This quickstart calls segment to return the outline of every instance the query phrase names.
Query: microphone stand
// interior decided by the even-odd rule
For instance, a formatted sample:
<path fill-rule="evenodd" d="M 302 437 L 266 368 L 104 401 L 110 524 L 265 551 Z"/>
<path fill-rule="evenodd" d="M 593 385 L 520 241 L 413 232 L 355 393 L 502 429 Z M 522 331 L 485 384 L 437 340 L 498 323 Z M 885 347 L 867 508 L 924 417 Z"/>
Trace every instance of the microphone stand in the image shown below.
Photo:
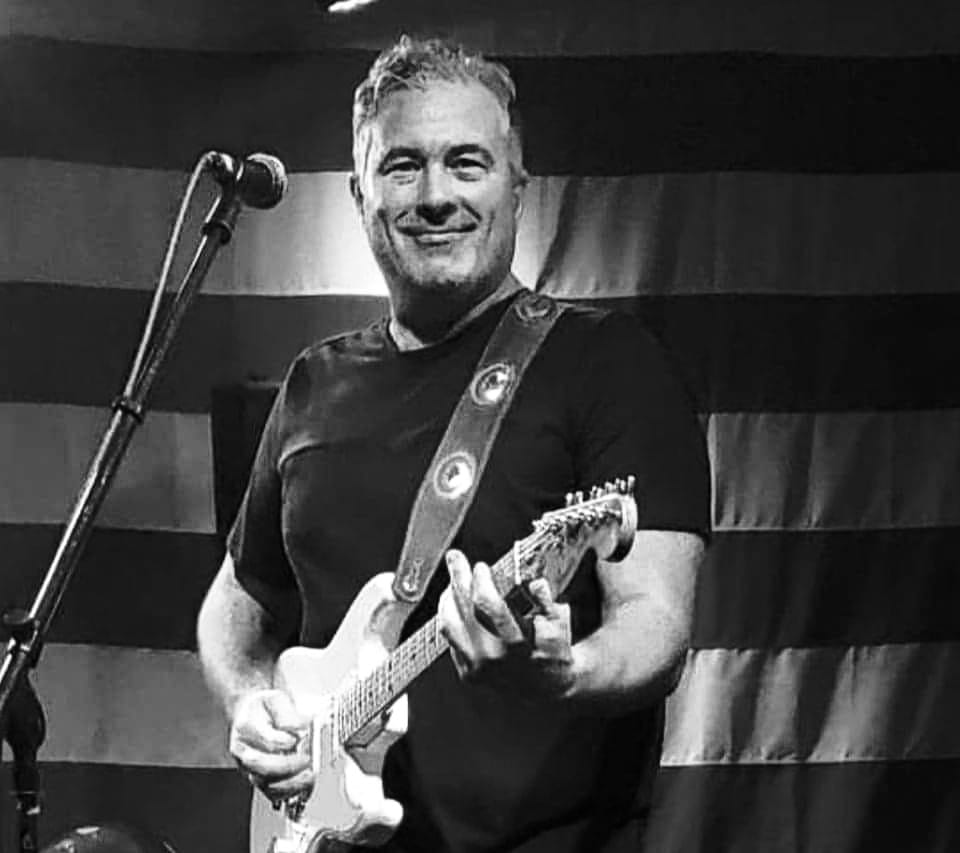
<path fill-rule="evenodd" d="M 225 187 L 201 229 L 202 241 L 158 331 L 143 353 L 142 370 L 137 358 L 123 393 L 112 404 L 113 416 L 94 455 L 49 568 L 29 610 L 9 610 L 2 618 L 9 638 L 0 668 L 0 749 L 5 739 L 14 751 L 13 786 L 17 804 L 19 850 L 23 853 L 39 851 L 38 822 L 41 806 L 37 752 L 44 739 L 46 727 L 42 707 L 29 678 L 29 670 L 36 667 L 47 632 L 91 532 L 92 526 L 135 430 L 143 422 L 146 399 L 187 308 L 200 287 L 218 250 L 230 241 L 242 204 L 237 186 Z"/>

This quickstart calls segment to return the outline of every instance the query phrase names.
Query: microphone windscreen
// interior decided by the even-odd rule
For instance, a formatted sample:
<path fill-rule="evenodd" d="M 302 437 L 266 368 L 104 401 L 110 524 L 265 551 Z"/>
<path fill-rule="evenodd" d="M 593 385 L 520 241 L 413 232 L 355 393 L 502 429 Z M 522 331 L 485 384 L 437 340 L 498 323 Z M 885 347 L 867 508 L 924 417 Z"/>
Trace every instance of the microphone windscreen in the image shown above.
<path fill-rule="evenodd" d="M 239 191 L 243 202 L 254 208 L 265 209 L 275 206 L 282 198 L 287 188 L 287 177 L 284 165 L 276 156 L 262 153 L 254 153 L 244 159 L 238 181 Z"/>

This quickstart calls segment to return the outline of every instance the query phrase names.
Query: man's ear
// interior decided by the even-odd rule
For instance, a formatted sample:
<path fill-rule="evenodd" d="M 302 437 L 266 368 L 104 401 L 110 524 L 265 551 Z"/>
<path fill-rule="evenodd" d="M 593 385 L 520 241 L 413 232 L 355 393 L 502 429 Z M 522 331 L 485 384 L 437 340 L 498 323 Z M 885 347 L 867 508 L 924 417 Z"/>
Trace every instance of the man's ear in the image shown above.
<path fill-rule="evenodd" d="M 523 209 L 523 203 L 527 181 L 525 177 L 515 182 L 512 189 L 514 200 L 514 212 L 515 220 L 519 221 L 521 217 Z"/>
<path fill-rule="evenodd" d="M 363 216 L 363 204 L 364 200 L 360 184 L 359 178 L 356 173 L 351 173 L 349 180 L 349 184 L 350 192 L 359 214 Z"/>

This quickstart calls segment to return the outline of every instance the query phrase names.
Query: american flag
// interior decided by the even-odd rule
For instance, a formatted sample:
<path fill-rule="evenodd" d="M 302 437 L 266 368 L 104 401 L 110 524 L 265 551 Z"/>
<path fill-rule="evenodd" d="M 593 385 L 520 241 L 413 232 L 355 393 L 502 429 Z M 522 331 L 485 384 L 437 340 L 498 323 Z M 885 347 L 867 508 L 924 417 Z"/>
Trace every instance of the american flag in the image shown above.
<path fill-rule="evenodd" d="M 527 285 L 562 298 L 615 304 L 639 315 L 670 349 L 699 406 L 713 463 L 715 541 L 699 583 L 694 641 L 680 686 L 671 699 L 650 846 L 659 853 L 957 851 L 960 846 L 960 137 L 952 130 L 960 89 L 960 5 L 945 0 L 685 1 L 452 4 L 420 0 L 385 0 L 336 17 L 306 0 L 172 0 L 159 4 L 74 0 L 7 0 L 0 5 L 0 606 L 30 603 L 134 350 L 186 174 L 203 150 L 274 152 L 291 170 L 289 196 L 274 212 L 247 212 L 189 314 L 55 624 L 35 677 L 51 728 L 42 755 L 45 840 L 86 822 L 125 821 L 169 840 L 179 853 L 245 850 L 249 788 L 226 755 L 224 720 L 201 680 L 192 637 L 197 608 L 221 558 L 211 419 L 215 387 L 279 376 L 296 351 L 317 338 L 365 322 L 385 310 L 385 292 L 349 198 L 351 97 L 375 52 L 402 32 L 450 34 L 507 62 L 517 79 L 531 174 L 514 271 Z M 3 849 L 14 849 L 12 804 L 2 803 Z M 205 209 L 196 210 L 186 232 L 195 236 Z"/>

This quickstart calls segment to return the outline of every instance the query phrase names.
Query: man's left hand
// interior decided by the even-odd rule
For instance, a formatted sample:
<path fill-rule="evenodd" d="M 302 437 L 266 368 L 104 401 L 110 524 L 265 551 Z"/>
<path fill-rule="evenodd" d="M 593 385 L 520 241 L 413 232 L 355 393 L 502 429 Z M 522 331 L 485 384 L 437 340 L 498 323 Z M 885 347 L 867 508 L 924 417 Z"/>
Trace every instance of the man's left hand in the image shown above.
<path fill-rule="evenodd" d="M 451 583 L 441 596 L 438 615 L 441 631 L 450 644 L 454 664 L 461 678 L 468 681 L 522 692 L 528 695 L 554 697 L 566 695 L 573 685 L 574 675 L 569 604 L 556 603 L 546 579 L 535 580 L 529 586 L 529 591 L 537 603 L 530 630 L 525 634 L 494 584 L 489 566 L 479 562 L 473 568 L 461 552 L 451 549 L 446 557 Z"/>

